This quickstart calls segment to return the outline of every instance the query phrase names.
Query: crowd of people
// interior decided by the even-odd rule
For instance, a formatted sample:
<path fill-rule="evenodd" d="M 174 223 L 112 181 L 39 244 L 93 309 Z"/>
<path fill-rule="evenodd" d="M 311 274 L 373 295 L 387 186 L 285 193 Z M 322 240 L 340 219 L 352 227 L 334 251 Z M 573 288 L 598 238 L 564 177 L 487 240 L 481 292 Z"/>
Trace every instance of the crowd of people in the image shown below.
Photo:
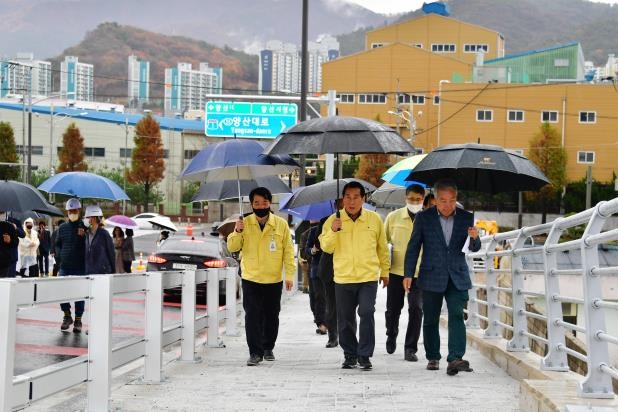
<path fill-rule="evenodd" d="M 88 205 L 82 215 L 82 205 L 78 198 L 70 198 L 65 205 L 67 220 L 59 219 L 57 228 L 52 233 L 47 229 L 45 220 L 39 221 L 37 229 L 33 218 L 26 218 L 22 224 L 16 219 L 0 211 L 0 231 L 3 237 L 0 243 L 0 277 L 38 277 L 57 276 L 82 276 L 94 274 L 131 273 L 131 265 L 135 258 L 132 229 L 123 230 L 119 227 L 114 228 L 112 237 L 104 227 L 103 213 L 99 205 Z M 82 333 L 82 317 L 84 310 L 84 301 L 76 301 L 74 305 L 74 319 L 72 315 L 70 303 L 66 302 L 59 304 L 64 315 L 60 330 L 67 331 L 73 324 L 73 332 Z"/>
<path fill-rule="evenodd" d="M 453 181 L 443 180 L 436 183 L 430 194 L 421 185 L 412 185 L 406 189 L 406 206 L 389 213 L 384 222 L 379 214 L 363 207 L 366 197 L 364 185 L 354 180 L 343 187 L 341 199 L 337 199 L 337 212 L 319 221 L 310 221 L 308 229 L 302 233 L 299 249 L 299 260 L 306 262 L 307 286 L 317 335 L 328 335 L 327 348 L 342 347 L 344 358 L 341 368 L 369 370 L 373 368 L 371 361 L 375 348 L 375 305 L 379 283 L 388 290 L 385 312 L 386 330 L 386 353 L 391 354 L 396 351 L 400 316 L 406 299 L 408 303 L 408 317 L 403 352 L 405 361 L 418 362 L 418 343 L 422 329 L 427 370 L 438 370 L 440 358 L 439 316 L 444 301 L 448 312 L 448 348 L 446 373 L 450 375 L 473 370 L 464 358 L 466 347 L 464 312 L 471 283 L 464 253 L 480 250 L 480 238 L 471 213 L 457 207 L 457 186 Z M 228 238 L 228 250 L 241 253 L 242 286 L 244 294 L 245 326 L 249 353 L 248 366 L 255 366 L 264 360 L 275 361 L 274 351 L 279 325 L 280 302 L 283 285 L 290 291 L 295 273 L 292 244 L 286 222 L 270 211 L 271 193 L 261 186 L 248 195 L 254 213 L 237 220 L 234 231 Z M 283 269 L 285 273 L 285 281 L 280 277 Z"/>

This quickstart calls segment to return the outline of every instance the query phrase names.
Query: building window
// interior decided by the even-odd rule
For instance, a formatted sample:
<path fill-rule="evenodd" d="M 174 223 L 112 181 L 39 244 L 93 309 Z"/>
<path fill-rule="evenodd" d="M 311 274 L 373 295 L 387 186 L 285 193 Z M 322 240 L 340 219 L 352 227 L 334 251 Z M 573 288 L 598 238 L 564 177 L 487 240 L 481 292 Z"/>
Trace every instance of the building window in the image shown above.
<path fill-rule="evenodd" d="M 339 99 L 339 103 L 349 104 L 353 104 L 355 99 L 353 98 L 355 97 L 354 94 L 338 94 L 337 97 Z"/>
<path fill-rule="evenodd" d="M 421 43 L 414 43 L 413 46 L 414 47 L 422 49 L 423 48 L 423 44 Z"/>
<path fill-rule="evenodd" d="M 508 118 L 508 122 L 523 122 L 524 120 L 524 112 L 520 110 L 508 110 L 507 114 Z"/>
<path fill-rule="evenodd" d="M 408 104 L 411 102 L 414 104 L 420 105 L 424 105 L 425 103 L 425 97 L 426 96 L 422 95 L 398 94 L 398 103 L 401 104 Z"/>
<path fill-rule="evenodd" d="M 596 112 L 592 112 L 580 111 L 579 114 L 579 123 L 596 123 Z"/>
<path fill-rule="evenodd" d="M 97 147 L 86 147 L 85 146 L 84 151 L 85 156 L 92 157 L 105 157 L 105 148 Z"/>
<path fill-rule="evenodd" d="M 558 121 L 558 112 L 556 111 L 542 111 L 541 114 L 541 122 L 546 123 L 557 123 Z"/>
<path fill-rule="evenodd" d="M 385 45 L 382 43 L 372 43 L 371 46 L 372 49 L 379 48 L 383 47 Z"/>
<path fill-rule="evenodd" d="M 554 66 L 557 67 L 568 67 L 570 62 L 568 58 L 557 58 L 555 59 L 554 60 Z"/>
<path fill-rule="evenodd" d="M 423 95 L 412 95 L 412 100 L 413 104 L 422 105 L 426 104 L 425 103 L 425 96 Z"/>
<path fill-rule="evenodd" d="M 386 95 L 384 94 L 360 94 L 359 97 L 359 103 L 362 104 L 382 104 L 386 103 Z"/>
<path fill-rule="evenodd" d="M 440 97 L 439 95 L 435 95 L 433 98 L 433 104 L 435 105 L 439 105 L 440 103 Z"/>
<path fill-rule="evenodd" d="M 192 159 L 201 151 L 199 150 L 184 150 L 184 159 L 188 159 L 186 160 Z"/>
<path fill-rule="evenodd" d="M 464 47 L 464 52 L 467 53 L 475 53 L 481 51 L 487 53 L 489 48 L 488 44 L 465 44 Z"/>
<path fill-rule="evenodd" d="M 132 156 L 132 149 L 130 149 L 120 148 L 120 158 L 131 158 Z"/>
<path fill-rule="evenodd" d="M 456 48 L 455 44 L 432 44 L 432 52 L 439 53 L 455 53 L 456 49 Z"/>
<path fill-rule="evenodd" d="M 478 111 L 477 109 L 477 114 L 476 118 L 478 122 L 489 122 L 493 121 L 493 111 L 491 110 L 479 109 Z"/>
<path fill-rule="evenodd" d="M 577 153 L 577 163 L 582 164 L 594 164 L 595 162 L 595 152 L 579 151 Z"/>
<path fill-rule="evenodd" d="M 43 146 L 30 146 L 31 150 L 30 151 L 31 155 L 43 155 Z M 25 155 L 22 145 L 16 145 L 16 153 L 20 155 Z"/>
<path fill-rule="evenodd" d="M 169 149 L 164 149 L 163 152 L 163 157 L 164 159 L 168 159 L 169 157 Z"/>

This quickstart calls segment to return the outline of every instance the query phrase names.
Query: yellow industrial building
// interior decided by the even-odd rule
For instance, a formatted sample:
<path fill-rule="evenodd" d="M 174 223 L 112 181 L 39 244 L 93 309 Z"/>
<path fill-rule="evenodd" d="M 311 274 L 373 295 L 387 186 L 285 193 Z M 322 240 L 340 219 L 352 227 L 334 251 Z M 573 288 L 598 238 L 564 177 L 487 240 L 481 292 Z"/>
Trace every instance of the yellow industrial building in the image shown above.
<path fill-rule="evenodd" d="M 618 158 L 618 89 L 612 84 L 564 83 L 517 84 L 489 81 L 474 83 L 473 72 L 481 67 L 484 58 L 490 59 L 504 57 L 504 39 L 498 32 L 436 14 L 428 14 L 423 16 L 372 31 L 367 34 L 365 51 L 324 63 L 322 69 L 322 91 L 336 90 L 338 97 L 338 114 L 376 119 L 398 130 L 418 148 L 428 152 L 443 144 L 474 142 L 495 144 L 527 154 L 530 141 L 543 122 L 551 123 L 562 135 L 562 143 L 567 152 L 567 177 L 570 182 L 584 178 L 588 165 L 592 166 L 594 180 L 612 181 Z M 564 59 L 556 59 L 555 65 L 564 64 Z M 484 52 L 483 59 L 478 57 L 480 51 Z"/>

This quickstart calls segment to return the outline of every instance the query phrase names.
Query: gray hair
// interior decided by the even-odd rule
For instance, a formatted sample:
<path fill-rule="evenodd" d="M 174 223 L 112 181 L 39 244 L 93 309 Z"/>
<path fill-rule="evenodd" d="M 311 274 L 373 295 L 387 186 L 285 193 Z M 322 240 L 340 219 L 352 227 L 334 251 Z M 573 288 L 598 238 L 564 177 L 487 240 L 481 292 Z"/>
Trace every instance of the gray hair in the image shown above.
<path fill-rule="evenodd" d="M 452 179 L 441 179 L 434 183 L 434 193 L 437 193 L 438 191 L 445 190 L 450 190 L 456 193 L 458 192 L 457 186 L 456 182 Z"/>

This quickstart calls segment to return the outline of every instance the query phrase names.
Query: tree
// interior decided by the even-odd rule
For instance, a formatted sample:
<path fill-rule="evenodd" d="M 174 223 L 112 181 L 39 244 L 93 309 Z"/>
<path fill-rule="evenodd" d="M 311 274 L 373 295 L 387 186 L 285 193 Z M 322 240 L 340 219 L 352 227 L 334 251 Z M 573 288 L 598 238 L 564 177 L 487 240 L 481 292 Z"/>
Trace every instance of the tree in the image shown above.
<path fill-rule="evenodd" d="M 0 122 L 0 162 L 5 163 L 15 163 L 15 166 L 4 165 L 0 165 L 0 179 L 5 180 L 18 180 L 20 175 L 20 167 L 17 165 L 19 158 L 17 154 L 13 128 L 8 122 Z"/>
<path fill-rule="evenodd" d="M 59 153 L 59 163 L 57 167 L 57 172 L 82 171 L 87 171 L 88 166 L 84 159 L 84 140 L 79 129 L 74 122 L 69 124 L 63 135 L 63 146 Z"/>
<path fill-rule="evenodd" d="M 382 182 L 381 177 L 384 172 L 388 169 L 390 162 L 390 155 L 381 153 L 379 154 L 371 154 L 361 155 L 357 172 L 354 177 L 365 180 L 375 186 L 379 186 Z"/>
<path fill-rule="evenodd" d="M 93 172 L 99 175 L 105 177 L 115 182 L 119 187 L 126 188 L 125 192 L 131 200 L 131 204 L 143 204 L 146 197 L 144 191 L 144 187 L 141 185 L 133 183 L 127 181 L 125 186 L 124 177 L 125 175 L 122 168 L 113 168 L 103 167 Z M 149 196 L 153 202 L 160 202 L 163 198 L 163 194 L 155 190 L 151 190 Z"/>
<path fill-rule="evenodd" d="M 149 198 L 150 192 L 155 185 L 163 179 L 165 167 L 163 158 L 164 153 L 159 124 L 151 115 L 147 115 L 136 124 L 134 140 L 135 147 L 132 153 L 132 158 L 131 169 L 127 175 L 129 181 L 143 186 L 145 196 L 144 201 L 144 211 L 148 211 Z"/>
<path fill-rule="evenodd" d="M 532 199 L 537 199 L 541 202 L 542 216 L 542 223 L 546 223 L 547 211 L 548 207 L 551 202 L 555 202 L 562 193 L 563 188 L 566 184 L 566 166 L 567 158 L 565 149 L 561 146 L 561 139 L 559 131 L 548 123 L 543 123 L 530 142 L 530 149 L 529 159 L 534 162 L 550 181 L 550 184 L 545 186 L 537 193 L 531 195 Z"/>

